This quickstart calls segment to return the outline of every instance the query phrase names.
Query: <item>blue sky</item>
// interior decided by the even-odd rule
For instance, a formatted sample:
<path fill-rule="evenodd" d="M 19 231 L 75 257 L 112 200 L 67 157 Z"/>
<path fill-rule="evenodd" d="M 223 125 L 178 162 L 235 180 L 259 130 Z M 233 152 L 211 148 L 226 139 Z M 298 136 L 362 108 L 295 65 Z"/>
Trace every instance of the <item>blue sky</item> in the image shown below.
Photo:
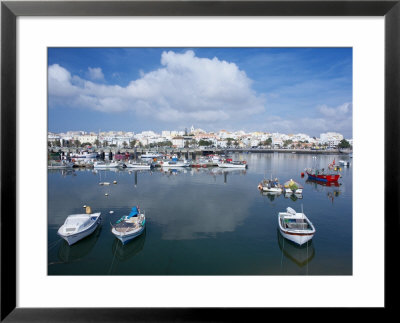
<path fill-rule="evenodd" d="M 305 133 L 319 138 L 320 133 L 331 131 L 341 133 L 348 139 L 352 138 L 352 48 L 243 48 L 48 48 L 48 131 L 60 132 L 71 130 L 96 131 L 118 130 L 139 132 L 147 130 L 183 130 L 192 126 L 208 131 L 229 130 L 260 131 L 290 133 Z"/>

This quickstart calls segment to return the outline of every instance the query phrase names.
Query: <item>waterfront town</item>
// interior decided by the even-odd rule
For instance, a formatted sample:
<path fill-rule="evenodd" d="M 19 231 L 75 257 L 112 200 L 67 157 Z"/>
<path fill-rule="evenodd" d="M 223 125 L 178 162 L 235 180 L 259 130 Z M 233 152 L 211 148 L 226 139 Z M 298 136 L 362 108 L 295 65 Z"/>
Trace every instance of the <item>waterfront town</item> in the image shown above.
<path fill-rule="evenodd" d="M 192 127 L 183 131 L 165 130 L 158 133 L 150 130 L 138 133 L 121 131 L 99 131 L 98 133 L 81 131 L 68 131 L 65 133 L 48 132 L 48 148 L 62 147 L 77 148 L 91 146 L 97 148 L 113 147 L 118 148 L 152 148 L 161 147 L 184 148 L 218 148 L 222 149 L 233 148 L 245 149 L 252 148 L 289 149 L 321 149 L 321 150 L 342 148 L 345 149 L 351 149 L 353 145 L 353 139 L 345 138 L 342 134 L 334 132 L 321 133 L 319 137 L 311 136 L 302 133 L 294 134 L 273 133 L 257 131 L 247 133 L 243 131 L 233 131 L 222 130 L 215 132 L 208 132 L 198 128 Z"/>

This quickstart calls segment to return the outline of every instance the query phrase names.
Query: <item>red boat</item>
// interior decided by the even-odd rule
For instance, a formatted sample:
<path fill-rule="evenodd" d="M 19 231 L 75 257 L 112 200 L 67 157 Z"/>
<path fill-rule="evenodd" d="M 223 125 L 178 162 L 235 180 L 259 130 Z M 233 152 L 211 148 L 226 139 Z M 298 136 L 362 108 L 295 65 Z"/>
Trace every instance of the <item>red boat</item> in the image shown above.
<path fill-rule="evenodd" d="M 316 169 L 306 169 L 305 171 L 308 176 L 309 179 L 314 180 L 325 182 L 337 182 L 341 175 L 336 173 L 325 173 L 324 169 L 320 170 Z"/>
<path fill-rule="evenodd" d="M 326 173 L 324 169 L 315 169 L 307 168 L 309 169 L 304 169 L 308 176 L 308 179 L 313 180 L 319 181 L 327 183 L 333 182 L 337 182 L 341 175 L 337 173 Z M 335 169 L 335 170 L 339 169 L 335 166 L 335 160 L 334 158 L 332 163 L 328 165 L 329 170 Z"/>

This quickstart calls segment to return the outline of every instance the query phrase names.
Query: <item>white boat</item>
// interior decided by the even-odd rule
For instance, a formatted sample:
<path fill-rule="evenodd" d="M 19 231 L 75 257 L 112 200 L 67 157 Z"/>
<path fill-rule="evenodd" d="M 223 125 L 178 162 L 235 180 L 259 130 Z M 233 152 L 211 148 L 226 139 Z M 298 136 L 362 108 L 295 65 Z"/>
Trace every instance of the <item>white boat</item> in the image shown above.
<path fill-rule="evenodd" d="M 279 184 L 279 182 L 277 178 L 273 179 L 275 180 L 268 180 L 264 179 L 258 186 L 258 188 L 264 192 L 277 193 L 282 193 L 283 190 L 282 185 Z"/>
<path fill-rule="evenodd" d="M 49 161 L 48 168 L 49 169 L 60 169 L 71 168 L 75 165 L 73 164 L 75 163 L 69 162 L 63 160 L 59 162 L 57 161 Z"/>
<path fill-rule="evenodd" d="M 285 194 L 291 194 L 293 193 L 298 194 L 302 194 L 303 188 L 300 184 L 291 179 L 289 181 L 285 182 L 283 186 L 284 186 Z"/>
<path fill-rule="evenodd" d="M 345 166 L 349 166 L 350 162 L 349 164 L 349 161 L 340 160 L 339 163 L 340 165 Z"/>
<path fill-rule="evenodd" d="M 306 216 L 303 212 L 298 214 L 293 208 L 288 207 L 286 212 L 279 212 L 278 219 L 279 229 L 283 237 L 299 245 L 302 245 L 308 241 L 312 239 L 316 231 L 312 223 Z"/>
<path fill-rule="evenodd" d="M 140 163 L 133 162 L 129 163 L 125 163 L 126 168 L 130 168 L 143 169 L 150 169 L 151 167 L 151 165 L 147 163 Z"/>
<path fill-rule="evenodd" d="M 140 209 L 137 207 L 133 207 L 129 215 L 121 217 L 114 225 L 111 224 L 112 227 L 111 232 L 121 241 L 123 245 L 142 234 L 145 228 L 145 214 L 140 212 Z"/>
<path fill-rule="evenodd" d="M 80 158 L 93 159 L 97 158 L 97 152 L 82 151 L 84 152 L 77 153 L 72 155 L 71 158 Z"/>
<path fill-rule="evenodd" d="M 217 163 L 218 167 L 225 168 L 246 168 L 247 166 L 248 165 L 244 162 L 237 161 L 234 161 L 230 162 L 223 162 Z"/>
<path fill-rule="evenodd" d="M 94 161 L 93 167 L 98 169 L 100 168 L 104 169 L 109 168 L 116 168 L 120 166 L 120 163 L 118 162 L 113 161 L 109 163 L 106 163 L 102 161 L 96 161 L 95 163 Z"/>
<path fill-rule="evenodd" d="M 141 155 L 140 158 L 144 159 L 149 158 L 153 159 L 154 158 L 160 158 L 164 155 L 158 153 L 154 153 L 148 152 L 146 153 Z"/>
<path fill-rule="evenodd" d="M 62 226 L 59 229 L 57 233 L 71 245 L 91 234 L 96 230 L 101 221 L 100 212 L 96 213 L 91 213 L 90 207 L 86 207 L 86 214 L 77 214 L 69 215 Z"/>
<path fill-rule="evenodd" d="M 182 160 L 177 160 L 171 159 L 173 160 L 164 160 L 160 161 L 159 165 L 162 167 L 171 167 L 169 168 L 178 167 L 189 167 L 190 165 L 190 163 L 186 160 L 180 161 Z"/>

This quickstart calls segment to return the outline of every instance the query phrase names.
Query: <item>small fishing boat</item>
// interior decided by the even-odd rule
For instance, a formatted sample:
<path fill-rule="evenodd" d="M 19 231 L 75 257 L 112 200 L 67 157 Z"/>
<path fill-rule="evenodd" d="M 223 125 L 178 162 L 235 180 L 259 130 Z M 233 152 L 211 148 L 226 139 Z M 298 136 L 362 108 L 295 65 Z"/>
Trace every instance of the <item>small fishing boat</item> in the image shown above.
<path fill-rule="evenodd" d="M 113 161 L 109 163 L 106 163 L 102 161 L 96 161 L 95 163 L 94 161 L 93 167 L 99 169 L 116 168 L 120 166 L 120 163 L 118 162 Z"/>
<path fill-rule="evenodd" d="M 97 152 L 93 152 L 86 150 L 84 151 L 79 152 L 81 153 L 76 153 L 71 155 L 71 158 L 78 158 L 93 159 L 97 158 Z"/>
<path fill-rule="evenodd" d="M 271 180 L 264 179 L 258 186 L 259 189 L 265 192 L 278 193 L 282 193 L 283 189 L 281 184 L 279 184 L 279 182 L 277 178 L 273 179 L 271 177 Z"/>
<path fill-rule="evenodd" d="M 161 160 L 158 164 L 162 167 L 173 167 L 171 168 L 178 167 L 190 167 L 190 164 L 188 160 L 180 160 L 177 158 L 173 158 L 169 160 Z"/>
<path fill-rule="evenodd" d="M 283 186 L 284 186 L 285 194 L 289 194 L 293 193 L 298 194 L 302 194 L 303 188 L 300 184 L 296 182 L 292 179 L 288 180 L 290 181 L 285 182 Z"/>
<path fill-rule="evenodd" d="M 312 239 L 316 231 L 312 223 L 306 216 L 303 212 L 298 213 L 293 209 L 288 206 L 286 212 L 278 212 L 278 219 L 279 229 L 283 237 L 299 245 L 302 245 L 308 241 Z"/>
<path fill-rule="evenodd" d="M 151 168 L 151 164 L 147 163 L 140 163 L 136 162 L 132 162 L 130 163 L 125 163 L 126 168 L 130 168 L 143 169 L 149 169 Z"/>
<path fill-rule="evenodd" d="M 327 173 L 324 168 L 320 169 L 314 169 L 309 168 L 305 169 L 305 171 L 306 175 L 307 173 L 309 179 L 314 180 L 325 182 L 334 182 L 338 181 L 341 176 L 340 174 L 334 173 Z"/>
<path fill-rule="evenodd" d="M 135 238 L 143 233 L 145 226 L 145 214 L 140 212 L 140 208 L 136 206 L 132 208 L 132 209 L 129 215 L 121 217 L 113 226 L 111 223 L 111 232 L 121 241 L 123 245 Z"/>
<path fill-rule="evenodd" d="M 226 162 L 221 162 L 217 163 L 217 166 L 223 168 L 247 168 L 247 163 L 244 161 L 224 161 Z"/>
<path fill-rule="evenodd" d="M 147 158 L 149 159 L 160 158 L 164 155 L 157 153 L 147 152 L 144 154 L 140 155 L 141 160 L 142 159 L 147 159 Z"/>
<path fill-rule="evenodd" d="M 59 169 L 72 168 L 74 167 L 74 163 L 72 162 L 68 162 L 64 160 L 60 160 L 62 161 L 49 161 L 48 165 L 48 169 Z"/>
<path fill-rule="evenodd" d="M 88 206 L 86 206 L 86 214 L 77 214 L 69 215 L 62 226 L 59 229 L 57 234 L 67 241 L 69 245 L 71 245 L 91 234 L 96 230 L 101 221 L 100 212 L 96 213 L 91 213 L 91 208 Z"/>

